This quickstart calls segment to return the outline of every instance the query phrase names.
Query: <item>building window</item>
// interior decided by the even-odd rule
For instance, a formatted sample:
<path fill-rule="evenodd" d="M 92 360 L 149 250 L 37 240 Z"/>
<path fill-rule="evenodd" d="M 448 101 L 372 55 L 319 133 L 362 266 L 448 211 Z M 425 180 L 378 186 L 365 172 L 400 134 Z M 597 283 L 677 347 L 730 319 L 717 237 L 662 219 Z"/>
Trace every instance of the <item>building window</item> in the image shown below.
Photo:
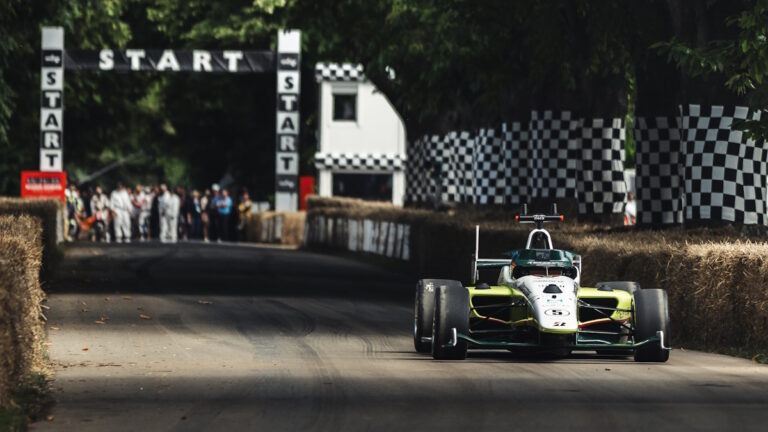
<path fill-rule="evenodd" d="M 333 121 L 357 121 L 357 94 L 333 94 Z"/>
<path fill-rule="evenodd" d="M 332 190 L 333 196 L 337 196 L 358 198 L 368 200 L 385 201 L 392 202 L 392 174 L 364 174 L 342 173 L 333 173 L 333 186 Z"/>

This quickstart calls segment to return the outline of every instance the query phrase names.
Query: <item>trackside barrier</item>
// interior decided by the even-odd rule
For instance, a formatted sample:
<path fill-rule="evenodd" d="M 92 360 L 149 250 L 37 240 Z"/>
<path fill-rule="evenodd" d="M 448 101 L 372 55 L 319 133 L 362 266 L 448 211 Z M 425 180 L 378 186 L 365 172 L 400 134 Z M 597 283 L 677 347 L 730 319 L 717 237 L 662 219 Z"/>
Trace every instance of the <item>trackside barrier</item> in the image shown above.
<path fill-rule="evenodd" d="M 410 236 L 411 228 L 408 224 L 385 221 L 316 215 L 307 220 L 305 236 L 305 245 L 314 246 L 328 246 L 353 252 L 363 252 L 405 261 L 410 261 Z"/>

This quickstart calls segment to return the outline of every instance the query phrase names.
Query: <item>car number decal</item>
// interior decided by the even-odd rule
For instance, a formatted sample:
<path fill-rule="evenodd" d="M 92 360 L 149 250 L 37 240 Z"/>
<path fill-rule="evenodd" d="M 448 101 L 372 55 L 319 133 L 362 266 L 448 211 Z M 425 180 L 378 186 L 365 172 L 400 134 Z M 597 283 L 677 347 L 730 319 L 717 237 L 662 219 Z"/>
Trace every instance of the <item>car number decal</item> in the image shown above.
<path fill-rule="evenodd" d="M 552 316 L 567 316 L 571 314 L 566 310 L 556 309 L 555 309 L 548 309 L 545 311 L 545 315 Z"/>

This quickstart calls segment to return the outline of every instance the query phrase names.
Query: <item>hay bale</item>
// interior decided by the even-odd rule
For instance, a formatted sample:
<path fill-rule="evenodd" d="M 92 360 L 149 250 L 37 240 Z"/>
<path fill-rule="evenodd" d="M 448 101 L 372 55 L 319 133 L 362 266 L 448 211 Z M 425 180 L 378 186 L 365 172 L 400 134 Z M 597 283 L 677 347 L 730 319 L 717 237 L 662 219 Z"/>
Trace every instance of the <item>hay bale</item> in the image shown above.
<path fill-rule="evenodd" d="M 10 402 L 10 393 L 23 378 L 36 371 L 44 371 L 43 356 L 44 331 L 41 316 L 41 305 L 44 295 L 40 287 L 39 278 L 42 256 L 41 223 L 38 219 L 27 216 L 0 216 L 0 406 L 8 407 Z"/>
<path fill-rule="evenodd" d="M 307 213 L 303 212 L 287 212 L 282 215 L 282 227 L 281 244 L 286 245 L 301 245 L 303 241 L 305 218 Z"/>
<path fill-rule="evenodd" d="M 60 200 L 47 199 L 43 200 L 0 197 L 0 215 L 29 215 L 39 218 L 42 222 L 43 265 L 42 270 L 44 278 L 49 278 L 62 255 L 57 246 L 63 241 L 66 230 L 66 210 L 64 205 Z"/>
<path fill-rule="evenodd" d="M 265 243 L 277 243 L 285 245 L 300 245 L 303 241 L 305 212 L 261 212 L 250 215 L 246 223 L 246 239 L 248 242 Z"/>

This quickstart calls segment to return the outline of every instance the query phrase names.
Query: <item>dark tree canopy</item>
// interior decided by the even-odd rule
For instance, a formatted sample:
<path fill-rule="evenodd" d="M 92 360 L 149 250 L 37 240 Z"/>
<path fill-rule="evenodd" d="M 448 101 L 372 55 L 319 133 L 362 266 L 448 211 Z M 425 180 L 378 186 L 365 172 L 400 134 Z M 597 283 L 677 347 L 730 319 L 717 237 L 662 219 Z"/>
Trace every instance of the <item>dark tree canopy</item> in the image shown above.
<path fill-rule="evenodd" d="M 588 118 L 672 114 L 679 103 L 747 103 L 756 108 L 768 107 L 765 87 L 767 2 L 739 0 L 646 0 L 638 1 L 538 0 L 224 0 L 215 2 L 199 0 L 74 0 L 70 2 L 7 0 L 0 5 L 0 192 L 17 195 L 19 171 L 37 167 L 38 150 L 40 26 L 61 24 L 65 29 L 66 47 L 90 49 L 132 47 L 157 48 L 225 48 L 274 49 L 276 30 L 289 27 L 303 30 L 301 173 L 311 173 L 315 143 L 317 93 L 311 69 L 316 61 L 346 61 L 364 64 L 368 78 L 389 98 L 405 120 L 409 136 L 494 125 L 510 119 L 526 119 L 532 109 L 571 110 Z M 271 74 L 245 76 L 178 74 L 67 73 L 65 92 L 65 168 L 73 180 L 119 160 L 126 163 L 97 181 L 110 185 L 115 181 L 161 181 L 201 188 L 229 173 L 239 184 L 249 186 L 257 198 L 265 198 L 273 191 L 275 77 Z M 758 136 L 767 135 L 762 123 L 745 125 Z"/>

